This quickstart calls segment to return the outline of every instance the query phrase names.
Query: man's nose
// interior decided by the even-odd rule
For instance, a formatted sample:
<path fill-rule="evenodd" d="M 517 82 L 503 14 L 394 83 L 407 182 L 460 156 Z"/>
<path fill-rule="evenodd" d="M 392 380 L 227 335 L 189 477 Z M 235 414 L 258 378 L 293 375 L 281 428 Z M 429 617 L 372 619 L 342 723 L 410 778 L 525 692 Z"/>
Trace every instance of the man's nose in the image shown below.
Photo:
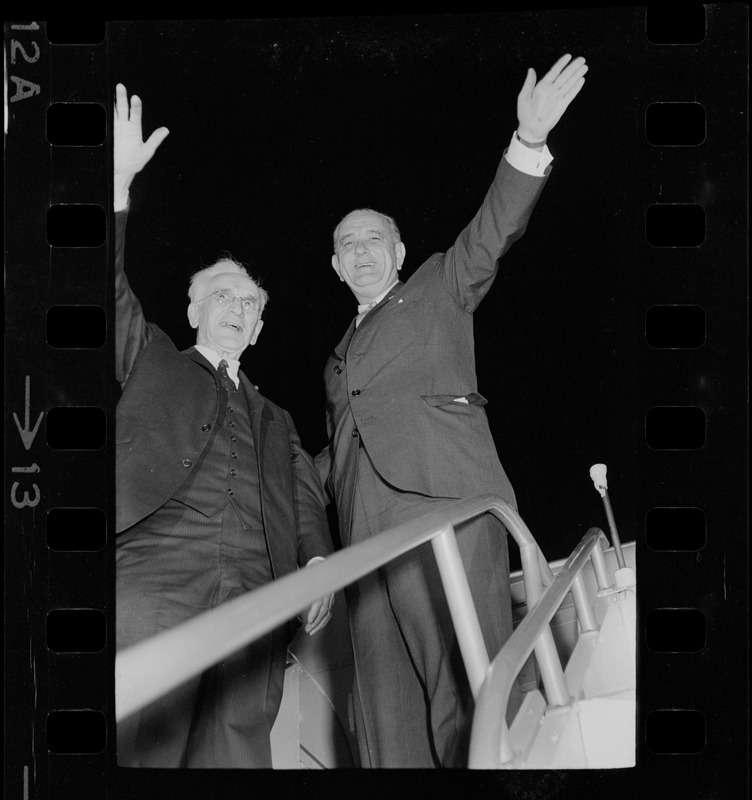
<path fill-rule="evenodd" d="M 234 296 L 230 302 L 229 308 L 237 313 L 241 314 L 243 313 L 242 304 L 242 298 L 238 296 Z"/>
<path fill-rule="evenodd" d="M 356 253 L 362 254 L 368 251 L 367 245 L 365 241 L 361 240 L 356 242 Z"/>

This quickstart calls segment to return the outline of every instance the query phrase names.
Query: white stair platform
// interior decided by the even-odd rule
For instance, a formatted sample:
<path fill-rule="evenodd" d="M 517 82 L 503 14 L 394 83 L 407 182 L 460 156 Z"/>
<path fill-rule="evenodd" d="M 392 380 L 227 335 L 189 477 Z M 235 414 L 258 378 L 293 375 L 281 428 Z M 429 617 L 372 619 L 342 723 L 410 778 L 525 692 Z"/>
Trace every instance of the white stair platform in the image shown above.
<path fill-rule="evenodd" d="M 599 630 L 581 633 L 566 666 L 565 679 L 571 700 L 567 706 L 547 707 L 545 698 L 538 689 L 528 692 L 510 730 L 514 759 L 502 767 L 512 769 L 563 769 L 624 768 L 635 766 L 636 672 L 636 582 L 633 569 L 625 569 L 618 574 L 615 588 L 598 591 L 594 606 Z"/>

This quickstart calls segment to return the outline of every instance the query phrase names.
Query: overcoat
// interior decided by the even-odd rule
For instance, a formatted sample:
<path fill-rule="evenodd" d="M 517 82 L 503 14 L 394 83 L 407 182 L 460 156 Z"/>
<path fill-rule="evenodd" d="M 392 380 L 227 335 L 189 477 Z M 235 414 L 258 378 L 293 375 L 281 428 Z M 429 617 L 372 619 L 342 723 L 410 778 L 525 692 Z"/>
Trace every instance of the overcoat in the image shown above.
<path fill-rule="evenodd" d="M 116 214 L 116 375 L 123 388 L 116 419 L 116 529 L 119 534 L 156 510 L 172 497 L 198 463 L 219 417 L 219 383 L 213 366 L 193 347 L 181 352 L 158 326 L 145 320 L 140 303 L 131 289 L 124 271 L 124 247 L 126 216 L 124 211 Z M 241 370 L 239 376 L 245 389 L 258 464 L 261 511 L 274 577 L 280 577 L 307 563 L 314 556 L 324 556 L 332 551 L 321 486 L 311 458 L 301 444 L 290 414 L 261 395 Z"/>

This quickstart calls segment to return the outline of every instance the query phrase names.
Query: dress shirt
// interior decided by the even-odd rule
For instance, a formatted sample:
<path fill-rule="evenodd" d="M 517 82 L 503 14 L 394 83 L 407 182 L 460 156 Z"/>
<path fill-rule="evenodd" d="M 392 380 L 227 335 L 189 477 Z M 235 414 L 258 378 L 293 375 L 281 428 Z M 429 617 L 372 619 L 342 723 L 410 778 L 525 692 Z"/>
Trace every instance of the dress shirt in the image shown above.
<path fill-rule="evenodd" d="M 385 297 L 398 281 L 397 280 L 387 289 L 369 302 L 364 304 L 359 304 L 357 307 L 356 328 L 365 317 L 366 313 L 367 312 L 374 307 Z"/>
<path fill-rule="evenodd" d="M 228 374 L 235 384 L 237 389 L 239 386 L 239 379 L 238 375 L 240 364 L 239 360 L 227 358 L 222 356 L 206 346 L 197 344 L 194 348 L 200 352 L 211 363 L 215 370 L 218 369 L 219 362 L 224 358 L 228 366 L 227 368 Z"/>

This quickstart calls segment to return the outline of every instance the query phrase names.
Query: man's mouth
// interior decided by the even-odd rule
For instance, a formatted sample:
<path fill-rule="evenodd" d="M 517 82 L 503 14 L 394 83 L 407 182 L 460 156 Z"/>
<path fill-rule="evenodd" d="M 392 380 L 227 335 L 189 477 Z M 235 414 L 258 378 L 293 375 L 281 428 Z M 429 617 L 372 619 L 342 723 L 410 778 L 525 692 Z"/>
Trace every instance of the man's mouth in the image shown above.
<path fill-rule="evenodd" d="M 228 327 L 239 332 L 242 332 L 242 327 L 238 324 L 231 321 L 224 321 L 219 324 L 224 327 Z"/>
<path fill-rule="evenodd" d="M 366 267 L 371 267 L 375 266 L 375 262 L 363 262 L 365 263 L 356 264 L 354 268 L 359 269 Z"/>

